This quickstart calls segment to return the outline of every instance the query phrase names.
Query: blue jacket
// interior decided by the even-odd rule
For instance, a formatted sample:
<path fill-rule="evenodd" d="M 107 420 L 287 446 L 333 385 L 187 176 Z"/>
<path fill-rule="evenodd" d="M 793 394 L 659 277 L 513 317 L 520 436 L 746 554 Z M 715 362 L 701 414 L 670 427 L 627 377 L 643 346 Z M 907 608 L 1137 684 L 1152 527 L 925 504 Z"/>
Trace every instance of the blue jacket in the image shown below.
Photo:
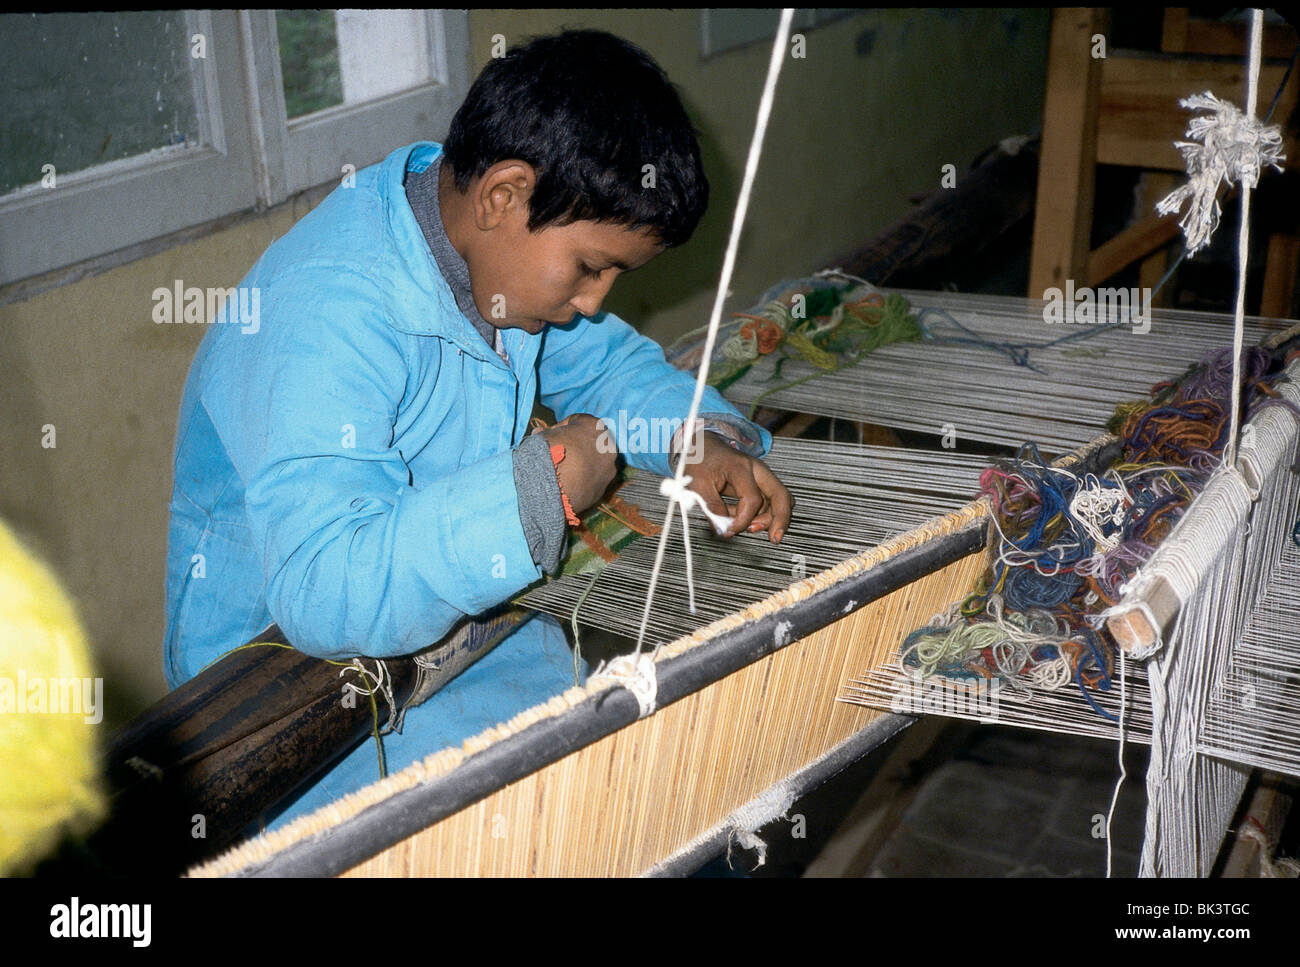
<path fill-rule="evenodd" d="M 694 378 L 667 365 L 660 347 L 608 312 L 530 335 L 516 328 L 501 332 L 509 364 L 496 354 L 460 312 L 404 197 L 404 173 L 423 170 L 442 149 L 426 141 L 397 150 L 335 191 L 267 250 L 241 283 L 245 305 L 258 314 L 211 324 L 189 373 L 179 416 L 167 568 L 166 672 L 174 687 L 275 620 L 298 649 L 319 657 L 396 656 L 420 650 L 444 636 L 458 620 L 510 598 L 542 576 L 531 556 L 519 517 L 511 451 L 526 435 L 535 396 L 562 417 L 581 411 L 612 419 L 684 419 L 690 405 Z M 665 454 L 630 453 L 631 465 L 665 475 L 671 472 Z M 711 388 L 701 409 L 741 416 Z M 544 633 L 534 620 L 513 636 Z M 766 454 L 771 435 L 753 426 Z"/>

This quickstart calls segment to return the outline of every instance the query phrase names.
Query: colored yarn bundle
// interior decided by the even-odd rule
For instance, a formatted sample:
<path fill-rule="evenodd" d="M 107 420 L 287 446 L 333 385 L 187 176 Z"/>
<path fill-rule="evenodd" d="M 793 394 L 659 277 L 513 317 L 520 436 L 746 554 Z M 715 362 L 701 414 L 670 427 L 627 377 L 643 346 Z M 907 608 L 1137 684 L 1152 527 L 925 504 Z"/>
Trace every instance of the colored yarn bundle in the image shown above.
<path fill-rule="evenodd" d="M 885 295 L 864 284 L 836 285 L 817 278 L 787 286 L 774 298 L 766 299 L 756 311 L 732 313 L 733 320 L 721 332 L 709 382 L 721 392 L 741 378 L 766 356 L 774 361 L 768 381 L 780 381 L 784 364 L 793 359 L 812 365 L 814 371 L 766 390 L 751 404 L 751 418 L 765 396 L 814 379 L 822 374 L 851 367 L 882 346 L 895 342 L 920 340 L 923 335 L 908 300 L 896 294 Z M 695 335 L 688 332 L 675 346 Z"/>
<path fill-rule="evenodd" d="M 1123 440 L 1122 456 L 1100 476 L 1049 466 L 1032 443 L 1024 445 L 1015 458 L 984 470 L 980 492 L 989 498 L 996 537 L 990 547 L 991 565 L 962 603 L 908 636 L 901 646 L 901 663 L 918 677 L 939 676 L 957 681 L 996 680 L 1026 695 L 1036 688 L 1055 690 L 1073 683 L 1096 712 L 1111 719 L 1088 692 L 1109 689 L 1118 652 L 1097 615 L 1120 600 L 1123 588 L 1169 532 L 1219 464 L 1227 440 L 1232 351 L 1224 349 L 1212 354 L 1176 380 L 1155 385 L 1150 399 L 1119 404 L 1108 428 Z M 1276 357 L 1263 348 L 1244 352 L 1244 401 L 1248 415 L 1268 405 L 1285 405 L 1268 385 L 1281 371 Z"/>

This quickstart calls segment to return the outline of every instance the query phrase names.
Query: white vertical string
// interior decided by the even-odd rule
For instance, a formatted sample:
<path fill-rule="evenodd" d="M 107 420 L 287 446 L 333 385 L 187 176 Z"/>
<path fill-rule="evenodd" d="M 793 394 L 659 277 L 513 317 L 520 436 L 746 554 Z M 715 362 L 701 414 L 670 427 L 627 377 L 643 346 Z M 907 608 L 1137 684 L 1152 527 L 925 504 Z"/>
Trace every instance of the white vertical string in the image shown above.
<path fill-rule="evenodd" d="M 1233 362 L 1229 434 L 1224 451 L 1223 467 L 1234 467 L 1236 460 L 1240 418 L 1241 372 L 1241 359 L 1244 341 L 1244 305 L 1249 244 L 1249 212 L 1253 178 L 1242 176 L 1241 181 L 1241 195 L 1238 242 L 1238 278 L 1234 316 Z M 1251 21 L 1245 117 L 1254 120 L 1257 103 L 1257 87 L 1260 68 L 1262 28 L 1262 11 L 1257 8 L 1251 10 Z"/>
<path fill-rule="evenodd" d="M 1126 657 L 1125 649 L 1119 649 L 1120 703 L 1118 715 L 1118 760 L 1120 775 L 1114 787 L 1112 798 L 1106 819 L 1106 879 L 1112 878 L 1113 862 L 1113 847 L 1112 826 L 1121 789 L 1127 777 L 1125 758 L 1126 739 L 1125 722 L 1127 710 L 1127 690 Z"/>
<path fill-rule="evenodd" d="M 774 100 L 777 80 L 785 57 L 793 9 L 785 8 L 782 12 L 770 59 L 746 166 L 721 275 L 713 306 L 692 402 L 688 414 L 674 479 L 664 481 L 663 492 L 669 499 L 666 517 L 652 571 L 635 651 L 640 654 L 653 602 L 654 593 L 671 527 L 674 508 L 680 503 L 684 517 L 691 503 L 702 504 L 699 495 L 686 489 L 690 479 L 685 472 L 687 456 L 695 447 L 698 434 L 696 423 L 705 387 L 723 308 L 733 273 L 741 234 L 761 154 L 763 140 Z M 689 548 L 689 528 L 683 525 L 683 538 Z"/>

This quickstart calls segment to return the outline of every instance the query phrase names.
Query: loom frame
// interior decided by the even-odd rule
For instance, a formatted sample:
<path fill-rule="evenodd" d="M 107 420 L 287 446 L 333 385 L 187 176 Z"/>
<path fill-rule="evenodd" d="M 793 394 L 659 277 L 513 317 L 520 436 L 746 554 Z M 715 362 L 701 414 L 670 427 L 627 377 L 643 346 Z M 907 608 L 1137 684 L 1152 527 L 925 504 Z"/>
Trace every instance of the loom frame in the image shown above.
<path fill-rule="evenodd" d="M 542 718 L 469 754 L 452 769 L 393 793 L 333 825 L 293 841 L 266 857 L 237 859 L 239 850 L 191 870 L 191 875 L 320 877 L 340 875 L 514 783 L 638 721 L 639 704 L 626 688 L 607 688 L 587 695 L 560 714 Z M 701 640 L 676 652 L 670 646 L 656 662 L 659 710 L 713 684 L 918 580 L 980 553 L 987 546 L 990 528 L 987 499 L 981 498 L 893 540 L 902 541 L 931 527 L 949 527 L 917 543 L 888 549 L 885 556 L 822 587 L 815 587 L 830 571 L 791 586 L 813 584 L 814 592 L 758 617 L 718 631 L 700 629 Z M 856 758 L 901 729 L 909 716 L 877 715 L 860 731 L 875 742 L 843 741 L 786 777 L 825 778 L 847 765 L 841 747 L 858 749 Z M 1090 465 L 1109 462 L 1120 447 L 1118 439 L 1105 434 L 1058 461 Z M 705 830 L 650 869 L 656 870 L 693 844 L 705 851 L 724 833 L 725 823 Z M 685 861 L 666 869 L 684 869 Z"/>
<path fill-rule="evenodd" d="M 398 793 L 366 809 L 346 823 L 293 844 L 275 856 L 236 875 L 247 876 L 328 877 L 338 875 L 509 784 L 615 732 L 639 719 L 639 705 L 628 690 L 616 687 L 586 698 L 563 715 L 544 719 L 466 758 L 454 771 Z M 947 535 L 905 549 L 872 568 L 773 613 L 721 634 L 677 656 L 666 656 L 657 663 L 659 706 L 669 705 L 918 579 L 985 548 L 987 533 L 985 521 L 978 520 Z"/>

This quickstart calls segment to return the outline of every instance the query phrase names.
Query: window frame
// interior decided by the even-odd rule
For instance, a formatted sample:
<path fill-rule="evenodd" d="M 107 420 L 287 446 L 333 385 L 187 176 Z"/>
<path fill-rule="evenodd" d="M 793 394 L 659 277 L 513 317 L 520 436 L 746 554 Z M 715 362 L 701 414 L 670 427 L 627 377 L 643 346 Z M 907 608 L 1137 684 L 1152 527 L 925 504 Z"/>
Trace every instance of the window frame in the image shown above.
<path fill-rule="evenodd" d="M 366 102 L 336 106 L 296 119 L 287 119 L 279 58 L 274 9 L 241 12 L 242 26 L 250 55 L 247 62 L 247 84 L 253 99 L 254 136 L 264 147 L 265 164 L 259 169 L 260 192 L 265 204 L 277 204 L 295 193 L 345 177 L 344 164 L 357 169 L 382 160 L 395 146 L 432 138 L 436 132 L 444 131 L 469 88 L 467 12 L 426 10 L 430 80 L 418 86 Z"/>
<path fill-rule="evenodd" d="M 68 174 L 56 173 L 53 189 L 34 184 L 0 196 L 0 287 L 143 245 L 239 213 L 271 207 L 295 194 L 342 178 L 344 163 L 359 169 L 381 160 L 397 146 L 443 133 L 469 88 L 468 11 L 427 11 L 431 80 L 420 86 L 372 101 L 329 109 L 290 123 L 285 116 L 274 11 L 199 10 L 187 13 L 187 32 L 206 36 L 206 55 L 193 72 L 201 144 L 169 146 Z"/>

